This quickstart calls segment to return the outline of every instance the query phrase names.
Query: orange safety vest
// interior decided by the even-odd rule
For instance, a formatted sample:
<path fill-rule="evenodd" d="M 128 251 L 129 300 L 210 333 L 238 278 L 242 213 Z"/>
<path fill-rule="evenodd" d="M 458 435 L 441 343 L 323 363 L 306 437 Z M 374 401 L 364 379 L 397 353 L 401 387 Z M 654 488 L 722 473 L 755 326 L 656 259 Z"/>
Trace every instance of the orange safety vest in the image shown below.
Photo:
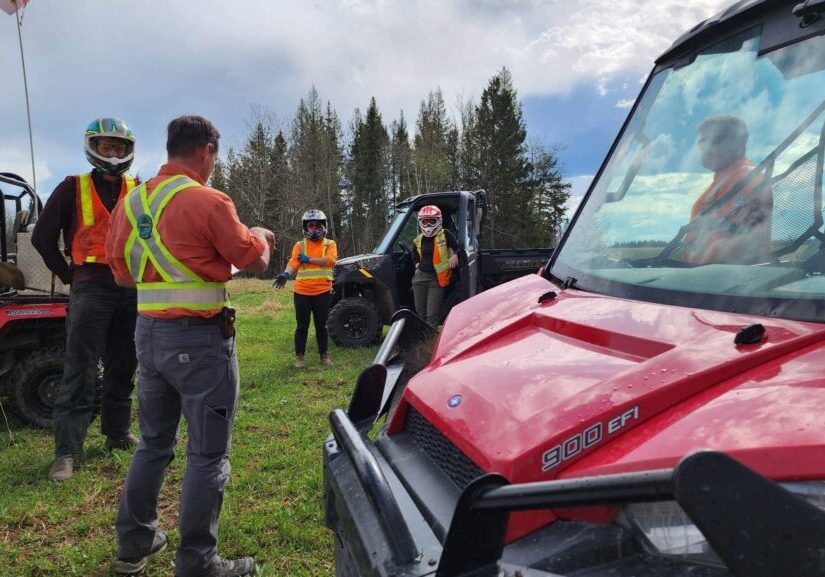
<path fill-rule="evenodd" d="M 312 264 L 299 264 L 296 273 L 293 289 L 297 294 L 312 296 L 325 293 L 331 289 L 333 277 L 333 266 Z M 322 242 L 302 240 L 296 243 L 297 252 L 305 254 L 312 258 L 326 257 L 331 248 L 335 245 L 334 241 L 324 238 Z M 295 254 L 295 247 L 292 254 Z M 337 255 L 337 245 L 335 249 Z"/>
<path fill-rule="evenodd" d="M 443 228 L 434 236 L 433 265 L 437 276 L 437 280 L 440 287 L 447 287 L 451 281 L 452 272 L 449 261 L 451 255 L 446 239 L 446 235 Z M 414 240 L 414 245 L 420 257 L 422 254 L 421 247 L 423 234 L 419 234 Z"/>
<path fill-rule="evenodd" d="M 76 226 L 72 239 L 71 248 L 72 260 L 75 265 L 81 265 L 85 263 L 99 263 L 106 264 L 105 253 L 105 242 L 108 230 L 110 214 L 101 201 L 95 188 L 91 173 L 76 176 Z M 121 178 L 122 184 L 119 199 L 134 188 L 136 183 L 134 178 L 124 174 Z"/>

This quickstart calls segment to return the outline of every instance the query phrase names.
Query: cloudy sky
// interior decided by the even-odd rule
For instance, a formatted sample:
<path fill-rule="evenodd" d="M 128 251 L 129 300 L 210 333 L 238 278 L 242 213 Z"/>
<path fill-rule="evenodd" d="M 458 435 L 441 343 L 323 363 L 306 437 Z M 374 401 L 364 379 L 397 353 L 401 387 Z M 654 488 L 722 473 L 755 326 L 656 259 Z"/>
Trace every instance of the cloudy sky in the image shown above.
<path fill-rule="evenodd" d="M 421 98 L 439 86 L 452 113 L 460 100 L 476 99 L 493 73 L 502 66 L 509 67 L 523 103 L 529 136 L 560 147 L 565 174 L 578 194 L 583 193 L 624 118 L 656 56 L 684 31 L 729 5 L 733 0 L 325 0 L 321 1 L 232 0 L 31 0 L 23 13 L 22 32 L 32 114 L 38 190 L 45 197 L 64 176 L 88 170 L 81 146 L 84 127 L 97 116 L 119 116 L 131 125 L 139 141 L 133 170 L 149 177 L 164 160 L 165 126 L 172 117 L 187 113 L 205 114 L 221 129 L 225 145 L 242 142 L 254 107 L 264 107 L 286 123 L 300 100 L 314 84 L 323 100 L 329 100 L 346 126 L 356 108 L 364 109 L 373 95 L 387 124 L 403 110 L 409 123 L 413 124 Z M 15 18 L 0 11 L 0 171 L 14 171 L 30 180 L 31 172 L 22 71 Z"/>

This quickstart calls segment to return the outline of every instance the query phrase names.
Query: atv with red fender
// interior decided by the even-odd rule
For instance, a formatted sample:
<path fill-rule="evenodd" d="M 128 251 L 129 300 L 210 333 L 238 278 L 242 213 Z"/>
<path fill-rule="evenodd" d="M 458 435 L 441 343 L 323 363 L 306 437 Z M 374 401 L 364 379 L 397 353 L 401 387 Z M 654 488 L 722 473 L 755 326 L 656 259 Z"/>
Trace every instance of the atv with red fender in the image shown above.
<path fill-rule="evenodd" d="M 31 246 L 30 235 L 40 202 L 32 188 L 19 176 L 8 173 L 0 173 L 0 190 L 4 199 L 0 210 L 0 390 L 22 420 L 41 427 L 50 428 L 53 402 L 63 372 L 65 333 L 68 296 L 60 292 L 65 286 L 55 284 L 39 257 Z"/>
<path fill-rule="evenodd" d="M 778 577 L 825 576 L 825 231 L 822 190 L 825 173 L 825 1 L 743 0 L 691 29 L 661 55 L 558 247 L 541 272 L 490 289 L 452 308 L 439 336 L 408 310 L 397 313 L 373 365 L 362 371 L 348 409 L 331 412 L 332 434 L 324 445 L 326 523 L 335 535 L 335 569 L 338 577 Z M 387 421 L 375 435 L 371 431 L 384 414 Z"/>

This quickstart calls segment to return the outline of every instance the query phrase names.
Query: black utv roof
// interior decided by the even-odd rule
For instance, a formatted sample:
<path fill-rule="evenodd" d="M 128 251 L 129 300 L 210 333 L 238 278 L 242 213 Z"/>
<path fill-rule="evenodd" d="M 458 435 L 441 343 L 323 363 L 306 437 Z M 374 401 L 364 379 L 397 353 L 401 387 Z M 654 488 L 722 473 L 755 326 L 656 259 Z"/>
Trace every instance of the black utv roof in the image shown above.
<path fill-rule="evenodd" d="M 430 198 L 435 199 L 440 197 L 461 195 L 463 193 L 471 195 L 476 195 L 485 191 L 481 190 L 469 191 L 462 190 L 457 191 L 442 191 L 422 194 L 410 197 L 397 202 L 396 206 L 399 208 L 413 204 L 417 204 L 419 202 Z"/>
<path fill-rule="evenodd" d="M 801 26 L 803 18 L 793 13 L 799 10 L 810 14 L 820 12 L 825 16 L 825 3 L 821 0 L 740 0 L 714 16 L 698 24 L 679 37 L 656 61 L 658 66 L 671 64 L 676 60 L 687 57 L 696 50 L 711 44 L 763 17 L 770 14 L 771 28 L 764 36 L 759 50 L 763 53 L 803 38 L 825 32 L 825 17 L 815 18 Z"/>

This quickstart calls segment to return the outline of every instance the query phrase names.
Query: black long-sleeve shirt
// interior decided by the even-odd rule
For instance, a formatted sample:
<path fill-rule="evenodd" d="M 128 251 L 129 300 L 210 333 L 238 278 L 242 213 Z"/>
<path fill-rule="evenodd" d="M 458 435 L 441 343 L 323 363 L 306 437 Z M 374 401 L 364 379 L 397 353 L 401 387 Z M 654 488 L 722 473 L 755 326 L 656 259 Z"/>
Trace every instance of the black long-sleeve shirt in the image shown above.
<path fill-rule="evenodd" d="M 68 264 L 58 248 L 59 237 L 62 233 L 66 256 L 71 256 L 71 243 L 77 224 L 77 214 L 76 201 L 77 191 L 76 178 L 69 176 L 58 184 L 39 215 L 32 234 L 32 243 L 43 259 L 46 266 L 66 284 L 73 282 L 83 283 L 87 282 L 116 286 L 109 265 L 94 263 L 85 263 L 81 265 Z M 95 189 L 103 205 L 110 213 L 116 204 L 122 187 L 122 179 L 112 182 L 105 179 L 101 171 L 94 169 L 91 174 Z"/>
<path fill-rule="evenodd" d="M 435 237 L 429 237 L 423 236 L 421 244 L 421 255 L 419 255 L 417 250 L 413 250 L 416 261 L 419 265 L 419 271 L 435 273 L 433 264 L 434 242 Z M 458 245 L 456 240 L 451 231 L 444 229 L 447 246 L 454 252 L 458 250 Z"/>

